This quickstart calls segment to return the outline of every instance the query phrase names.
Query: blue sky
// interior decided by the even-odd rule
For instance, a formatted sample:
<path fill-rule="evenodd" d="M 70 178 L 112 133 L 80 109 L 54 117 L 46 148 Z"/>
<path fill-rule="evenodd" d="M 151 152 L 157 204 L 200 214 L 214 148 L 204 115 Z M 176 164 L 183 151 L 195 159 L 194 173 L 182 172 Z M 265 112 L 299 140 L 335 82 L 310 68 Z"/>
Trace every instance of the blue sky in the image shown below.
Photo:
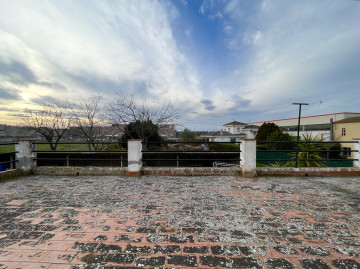
<path fill-rule="evenodd" d="M 303 109 L 303 116 L 341 112 L 360 112 L 360 1 L 306 0 L 223 0 L 125 1 L 66 0 L 62 1 L 22 0 L 12 1 L 0 0 L 0 123 L 16 124 L 18 117 L 25 108 L 32 108 L 55 99 L 76 102 L 87 96 L 102 95 L 105 102 L 111 100 L 117 90 L 134 91 L 139 99 L 146 98 L 150 106 L 169 101 L 176 103 L 182 110 L 181 128 L 187 127 L 193 130 L 220 130 L 223 124 L 235 120 L 247 123 L 298 116 L 298 107 L 291 102 L 307 102 L 311 104 Z"/>

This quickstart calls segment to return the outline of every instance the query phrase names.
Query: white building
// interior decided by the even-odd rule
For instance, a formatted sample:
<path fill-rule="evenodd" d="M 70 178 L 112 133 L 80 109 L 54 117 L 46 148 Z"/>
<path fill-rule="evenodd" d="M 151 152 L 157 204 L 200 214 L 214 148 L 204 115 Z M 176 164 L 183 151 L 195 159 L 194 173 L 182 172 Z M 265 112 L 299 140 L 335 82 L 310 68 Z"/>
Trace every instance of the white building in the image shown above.
<path fill-rule="evenodd" d="M 327 140 L 331 140 L 332 121 L 333 122 L 341 120 L 348 118 L 360 116 L 360 113 L 343 112 L 337 113 L 318 115 L 311 116 L 301 117 L 300 122 L 300 136 L 303 134 L 311 134 L 312 137 L 318 136 L 320 138 Z M 273 123 L 282 128 L 284 132 L 288 133 L 293 136 L 297 136 L 298 118 L 290 118 L 284 119 L 265 121 L 257 122 L 250 123 L 257 126 L 261 126 L 264 122 Z"/>
<path fill-rule="evenodd" d="M 233 121 L 224 125 L 225 129 L 214 133 L 210 133 L 202 136 L 212 142 L 238 142 L 242 139 L 254 139 L 256 135 L 259 128 L 259 126 L 245 124 L 237 121 Z"/>

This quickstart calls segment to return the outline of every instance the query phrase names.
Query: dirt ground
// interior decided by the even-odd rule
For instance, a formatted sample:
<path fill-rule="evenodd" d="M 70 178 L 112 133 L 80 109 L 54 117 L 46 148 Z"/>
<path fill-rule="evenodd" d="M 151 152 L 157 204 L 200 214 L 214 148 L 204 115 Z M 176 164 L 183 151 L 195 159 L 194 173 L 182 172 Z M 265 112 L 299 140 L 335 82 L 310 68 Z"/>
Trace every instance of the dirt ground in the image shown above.
<path fill-rule="evenodd" d="M 112 177 L 62 177 L 28 176 L 0 183 L 0 268 L 189 268 L 193 267 L 208 268 L 360 268 L 360 178 L 274 178 L 198 177 L 160 177 L 146 176 L 138 178 Z"/>

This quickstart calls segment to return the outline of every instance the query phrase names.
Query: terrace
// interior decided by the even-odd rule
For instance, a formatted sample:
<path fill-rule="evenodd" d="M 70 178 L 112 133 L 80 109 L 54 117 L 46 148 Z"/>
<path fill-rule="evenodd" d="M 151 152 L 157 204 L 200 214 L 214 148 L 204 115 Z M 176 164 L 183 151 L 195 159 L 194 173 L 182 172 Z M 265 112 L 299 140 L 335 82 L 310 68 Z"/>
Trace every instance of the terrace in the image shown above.
<path fill-rule="evenodd" d="M 0 181 L 0 268 L 192 268 L 360 268 L 359 185 L 359 142 L 354 140 L 354 159 L 323 159 L 330 163 L 336 161 L 349 162 L 351 167 L 309 167 L 291 168 L 257 167 L 260 162 L 280 161 L 294 150 L 273 150 L 258 148 L 254 140 L 244 140 L 235 145 L 231 144 L 224 149 L 218 149 L 216 143 L 191 142 L 156 145 L 144 144 L 136 139 L 124 144 L 104 143 L 96 145 L 96 149 L 83 143 L 60 143 L 56 151 L 50 150 L 46 144 L 32 141 L 20 141 L 5 145 L 0 163 L 10 168 L 0 174 L 0 178 L 13 178 L 7 181 Z M 301 177 L 258 177 L 265 174 L 296 175 Z M 327 149 L 320 152 L 324 156 L 339 152 Z M 325 175 L 330 177 L 309 177 L 309 175 Z M 280 158 L 274 158 L 274 154 L 281 154 Z"/>
<path fill-rule="evenodd" d="M 360 195 L 359 178 L 259 177 L 248 178 L 232 176 L 185 177 L 165 176 L 161 177 L 145 176 L 139 178 L 116 176 L 55 176 L 33 175 L 0 182 L 0 268 L 193 268 L 360 268 L 360 228 L 359 215 Z"/>

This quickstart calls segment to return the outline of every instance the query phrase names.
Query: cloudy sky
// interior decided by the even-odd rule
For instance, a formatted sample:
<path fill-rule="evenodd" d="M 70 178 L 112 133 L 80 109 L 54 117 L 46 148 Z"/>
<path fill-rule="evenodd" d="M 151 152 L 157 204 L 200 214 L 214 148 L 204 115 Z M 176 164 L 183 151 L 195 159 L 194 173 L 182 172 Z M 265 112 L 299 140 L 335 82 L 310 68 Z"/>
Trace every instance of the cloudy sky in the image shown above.
<path fill-rule="evenodd" d="M 291 102 L 307 102 L 311 104 L 303 109 L 303 116 L 340 112 L 360 112 L 360 1 L 344 0 L 291 0 L 173 0 L 169 1 L 133 0 L 106 0 L 102 1 L 80 0 L 18 0 L 14 1 L 0 0 L 0 123 L 14 124 L 24 109 L 55 100 L 68 100 L 75 102 L 86 96 L 102 95 L 105 102 L 111 100 L 117 90 L 135 92 L 139 99 L 146 97 L 148 104 L 160 104 L 167 101 L 175 102 L 181 109 L 183 126 L 195 130 L 219 130 L 223 124 L 233 120 L 249 122 L 296 117 L 299 109 Z"/>

